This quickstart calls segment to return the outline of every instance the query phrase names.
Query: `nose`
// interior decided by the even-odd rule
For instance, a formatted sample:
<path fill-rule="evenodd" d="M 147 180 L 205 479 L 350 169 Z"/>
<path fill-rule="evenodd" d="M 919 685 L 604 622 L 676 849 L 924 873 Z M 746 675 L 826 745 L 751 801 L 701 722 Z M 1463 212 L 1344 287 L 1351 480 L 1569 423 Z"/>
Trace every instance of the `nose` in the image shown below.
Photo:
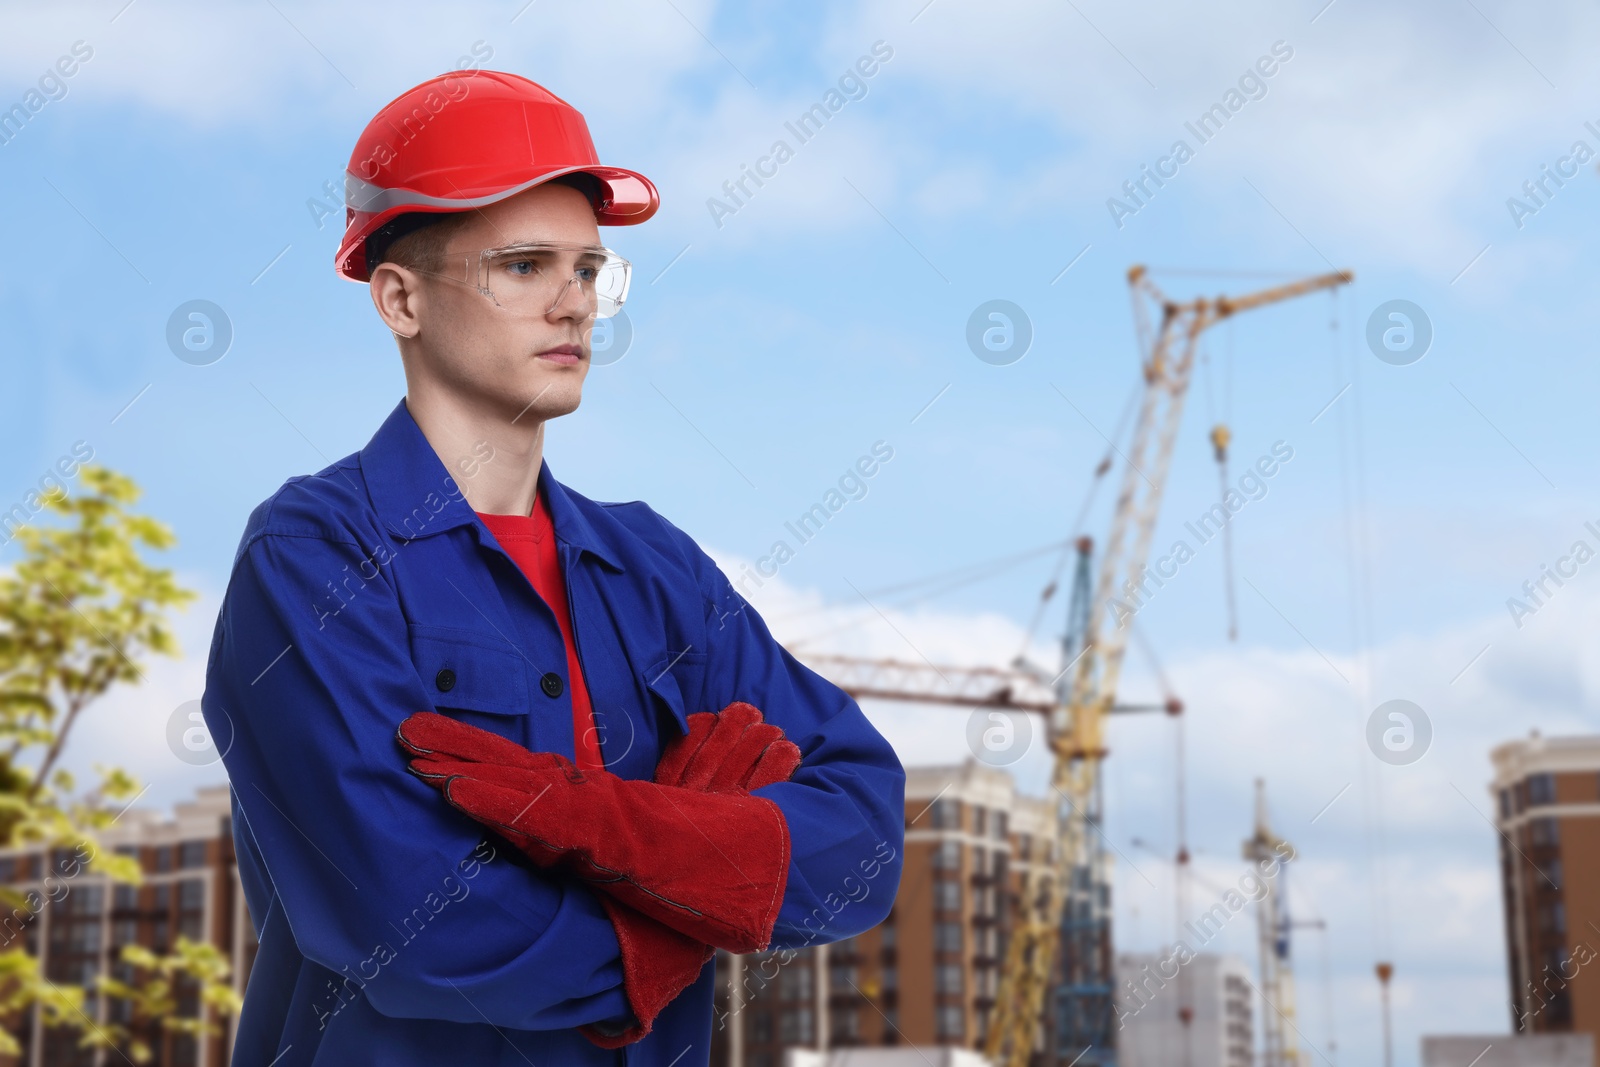
<path fill-rule="evenodd" d="M 596 310 L 596 301 L 586 293 L 578 278 L 577 273 L 572 273 L 554 296 L 552 303 L 545 314 L 549 316 L 554 315 L 559 318 L 569 318 L 584 319 L 593 318 Z M 578 294 L 578 301 L 574 310 L 557 315 L 557 309 L 561 307 L 569 291 L 575 288 Z"/>

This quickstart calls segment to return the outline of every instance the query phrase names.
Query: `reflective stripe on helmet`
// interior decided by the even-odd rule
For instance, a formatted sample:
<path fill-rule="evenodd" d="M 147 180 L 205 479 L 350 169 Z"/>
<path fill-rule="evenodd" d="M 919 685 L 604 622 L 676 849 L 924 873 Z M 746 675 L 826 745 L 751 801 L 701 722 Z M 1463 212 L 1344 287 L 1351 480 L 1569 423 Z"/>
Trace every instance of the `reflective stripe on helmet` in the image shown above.
<path fill-rule="evenodd" d="M 495 203 L 534 186 L 568 173 L 589 172 L 588 168 L 575 166 L 546 174 L 497 192 L 477 197 L 446 197 L 434 196 L 403 188 L 383 188 L 367 182 L 347 171 L 345 185 L 346 206 L 356 211 L 375 214 L 398 207 L 412 207 L 425 206 L 457 210 L 466 210 Z"/>

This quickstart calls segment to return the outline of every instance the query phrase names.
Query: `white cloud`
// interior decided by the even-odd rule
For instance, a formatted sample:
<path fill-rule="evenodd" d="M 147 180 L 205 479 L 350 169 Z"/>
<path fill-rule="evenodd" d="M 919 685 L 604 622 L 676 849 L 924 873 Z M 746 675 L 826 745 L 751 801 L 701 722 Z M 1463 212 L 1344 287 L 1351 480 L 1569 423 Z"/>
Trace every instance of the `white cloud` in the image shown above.
<path fill-rule="evenodd" d="M 876 218 L 842 180 L 846 175 L 893 218 L 914 210 L 932 222 L 958 213 L 1015 219 L 1082 220 L 1105 241 L 1118 237 L 1103 202 L 1159 155 L 1277 39 L 1296 53 L 1180 174 L 1151 207 L 1194 194 L 1210 204 L 1210 223 L 1296 257 L 1310 252 L 1277 210 L 1338 263 L 1381 256 L 1448 279 L 1491 240 L 1512 277 L 1548 259 L 1549 229 L 1514 230 L 1504 200 L 1586 131 L 1565 99 L 1582 99 L 1600 77 L 1577 50 L 1600 16 L 1576 4 L 1561 5 L 1532 23 L 1489 9 L 1514 46 L 1470 9 L 1335 6 L 1313 24 L 1262 2 L 1220 13 L 1169 3 L 1137 11 L 1090 4 L 1078 12 L 1035 0 L 983 6 L 936 3 L 912 21 L 904 3 L 832 10 L 814 52 L 815 80 L 765 61 L 773 42 L 723 30 L 714 0 L 668 5 L 633 0 L 604 10 L 532 6 L 517 16 L 503 5 L 378 7 L 134 5 L 111 22 L 117 3 L 93 18 L 77 7 L 10 11 L 0 64 L 15 84 L 30 82 L 76 39 L 90 40 L 96 55 L 71 81 L 69 99 L 100 105 L 132 101 L 205 127 L 248 123 L 287 137 L 305 131 L 309 112 L 354 134 L 377 107 L 407 86 L 456 65 L 479 41 L 494 52 L 487 65 L 529 75 L 585 110 L 604 157 L 650 172 L 666 193 L 663 220 L 733 242 L 857 226 Z M 880 38 L 894 49 L 862 100 L 850 103 L 719 233 L 704 202 L 786 132 L 782 125 L 821 98 L 842 70 Z M 1517 49 L 1564 90 L 1557 96 Z M 1248 178 L 1272 203 L 1263 203 L 1240 179 Z"/>
<path fill-rule="evenodd" d="M 1572 582 L 1519 633 L 1504 614 L 1486 614 L 1431 633 L 1402 637 L 1371 651 L 1370 668 L 1341 655 L 1325 659 L 1285 628 L 1282 649 L 1249 644 L 1201 652 L 1165 665 L 1185 708 L 1191 845 L 1195 859 L 1194 911 L 1207 907 L 1244 872 L 1238 845 L 1251 832 L 1254 778 L 1266 779 L 1273 828 L 1296 846 L 1300 857 L 1287 873 L 1293 914 L 1328 922 L 1332 980 L 1347 1053 L 1370 1051 L 1376 1016 L 1375 960 L 1394 961 L 1397 1047 L 1408 1062 L 1421 1034 L 1509 1028 L 1497 848 L 1487 791 L 1490 747 L 1537 727 L 1550 734 L 1592 731 L 1600 664 L 1585 643 L 1600 615 L 1600 587 Z M 1106 774 L 1107 833 L 1114 850 L 1119 946 L 1151 950 L 1171 937 L 1173 824 L 1172 732 L 1163 716 L 1113 720 Z M 837 631 L 807 649 L 946 664 L 1004 666 L 1022 642 L 1022 628 L 1006 617 L 885 607 L 886 620 L 870 609 L 826 604 L 814 591 L 791 588 L 782 575 L 745 590 L 780 640 Z M 908 764 L 958 763 L 966 758 L 965 710 L 867 700 L 864 709 Z M 1410 766 L 1381 765 L 1366 748 L 1364 729 L 1369 706 L 1393 696 L 1414 700 L 1429 715 L 1435 736 L 1425 757 Z M 1296 932 L 1303 1014 L 1309 1040 L 1322 1041 L 1320 934 Z M 1254 917 L 1240 914 L 1212 946 L 1255 961 Z M 1037 751 L 1013 768 L 1023 789 L 1042 793 L 1049 762 Z M 1148 695 L 1156 687 L 1136 662 L 1122 692 Z M 735 580 L 748 560 L 711 551 Z M 1529 676 L 1561 679 L 1530 695 Z M 1049 663 L 1050 647 L 1040 642 L 1031 655 Z M 1461 669 L 1487 644 L 1490 650 L 1464 674 Z M 1367 668 L 1376 681 L 1369 698 L 1363 681 Z"/>

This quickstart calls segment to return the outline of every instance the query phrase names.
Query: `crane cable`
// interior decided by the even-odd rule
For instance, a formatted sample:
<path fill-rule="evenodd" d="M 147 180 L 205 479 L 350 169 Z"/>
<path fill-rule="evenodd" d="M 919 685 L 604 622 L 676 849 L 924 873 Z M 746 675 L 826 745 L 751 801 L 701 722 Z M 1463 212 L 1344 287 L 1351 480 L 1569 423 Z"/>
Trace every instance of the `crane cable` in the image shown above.
<path fill-rule="evenodd" d="M 1115 443 L 1124 433 L 1143 385 L 1142 380 L 1136 380 L 1128 395 L 1118 420 L 1107 442 L 1107 449 L 1095 467 L 1078 513 L 1071 527 L 1074 535 L 1066 541 L 1049 580 L 1042 590 L 1032 618 L 1024 634 L 1014 662 L 1024 658 L 1038 631 L 1049 603 L 1059 590 L 1061 578 L 1071 557 L 1099 488 L 1112 466 L 1113 456 L 1117 451 Z"/>
<path fill-rule="evenodd" d="M 1349 402 L 1336 415 L 1352 650 L 1352 656 L 1359 664 L 1359 687 L 1352 695 L 1362 721 L 1372 708 L 1372 647 L 1375 631 L 1372 602 L 1371 565 L 1360 398 L 1358 337 L 1353 327 L 1340 336 L 1340 311 L 1336 292 L 1332 296 L 1333 387 L 1350 390 Z M 1381 775 L 1362 747 L 1358 753 L 1366 847 L 1372 896 L 1374 953 L 1381 982 L 1386 970 L 1392 974 L 1388 853 L 1381 814 L 1384 810 Z M 1354 287 L 1351 286 L 1346 322 L 1357 323 Z M 1348 380 L 1341 384 L 1342 350 L 1349 353 Z"/>
<path fill-rule="evenodd" d="M 945 583 L 925 592 L 899 597 L 894 606 L 903 608 L 912 606 L 957 588 L 994 577 L 1040 555 L 1069 548 L 1075 542 L 1070 539 L 1064 541 L 1053 541 L 1044 545 L 902 583 L 861 594 L 871 599 L 897 593 L 908 593 L 937 582 Z M 855 628 L 878 616 L 876 607 L 868 606 L 859 618 L 785 644 L 791 650 L 832 635 Z M 770 624 L 780 624 L 789 620 L 839 610 L 837 604 L 825 603 L 820 605 L 773 617 Z"/>
<path fill-rule="evenodd" d="M 1219 485 L 1219 502 L 1225 509 L 1230 487 L 1228 460 L 1228 448 L 1231 441 L 1232 375 L 1234 344 L 1234 318 L 1227 320 L 1228 341 L 1224 365 L 1223 410 L 1219 419 L 1216 408 L 1209 342 L 1202 340 L 1201 360 L 1205 381 L 1208 416 L 1213 425 L 1210 434 L 1210 440 L 1218 467 Z M 1232 528 L 1231 520 L 1221 524 L 1225 599 L 1228 624 L 1228 640 L 1237 641 L 1238 621 Z"/>
<path fill-rule="evenodd" d="M 1071 537 L 1027 550 L 869 591 L 862 595 L 876 599 L 951 580 L 922 594 L 904 598 L 894 606 L 909 607 L 960 587 L 995 576 L 1038 555 L 1059 550 L 1055 567 L 1042 592 L 1032 620 L 1024 636 L 1019 657 L 1025 654 L 1035 637 L 1048 604 L 1058 590 L 1061 576 L 1077 545 L 1077 533 Z M 1140 380 L 1131 389 L 1118 421 L 1107 443 L 1107 450 L 1094 468 L 1080 508 L 1070 529 L 1081 531 L 1105 475 L 1110 470 L 1116 449 L 1115 441 L 1123 435 L 1143 384 Z M 867 610 L 859 619 L 786 643 L 786 647 L 795 650 L 824 638 L 856 628 L 875 617 L 876 610 Z M 776 617 L 770 621 L 775 624 L 836 609 L 836 605 L 823 604 Z"/>

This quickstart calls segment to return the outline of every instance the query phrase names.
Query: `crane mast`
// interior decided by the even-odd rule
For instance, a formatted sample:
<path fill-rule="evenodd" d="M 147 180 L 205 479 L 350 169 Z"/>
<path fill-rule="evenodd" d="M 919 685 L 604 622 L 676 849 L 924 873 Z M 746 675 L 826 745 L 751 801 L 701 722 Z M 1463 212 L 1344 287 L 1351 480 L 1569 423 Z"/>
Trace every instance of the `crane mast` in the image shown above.
<path fill-rule="evenodd" d="M 1256 779 L 1255 834 L 1244 842 L 1242 857 L 1255 863 L 1271 862 L 1280 866 L 1277 878 L 1262 878 L 1268 889 L 1258 904 L 1259 991 L 1266 1002 L 1262 1011 L 1262 1067 L 1298 1067 L 1300 1060 L 1294 1020 L 1295 1016 L 1294 988 L 1290 948 L 1291 922 L 1285 894 L 1286 874 L 1281 864 L 1285 848 L 1292 857 L 1292 846 L 1272 832 L 1269 824 L 1264 781 Z"/>
<path fill-rule="evenodd" d="M 1101 843 L 1101 762 L 1105 758 L 1104 721 L 1114 702 L 1127 645 L 1127 625 L 1103 626 L 1113 597 L 1137 595 L 1146 580 L 1146 565 L 1201 333 L 1232 315 L 1347 283 L 1354 277 L 1347 271 L 1333 272 L 1235 298 L 1223 297 L 1180 303 L 1165 298 L 1140 265 L 1128 272 L 1140 349 L 1144 388 L 1112 519 L 1072 679 L 1049 718 L 1053 765 L 1051 787 L 1057 801 L 1061 845 L 1055 867 L 1040 886 L 1026 886 L 1022 898 L 1030 913 L 1016 926 L 1009 941 L 993 1021 L 986 1034 L 985 1053 L 1000 1067 L 1027 1067 L 1042 1039 L 1041 1020 L 1059 962 L 1065 983 L 1102 996 L 1099 1006 L 1081 1004 L 1085 1032 L 1058 1034 L 1060 1053 L 1083 1067 L 1108 1067 L 1116 1062 L 1111 1028 L 1110 923 L 1101 923 L 1099 944 L 1072 944 L 1074 959 L 1057 961 L 1063 919 L 1075 922 L 1076 909 L 1109 914 L 1110 892 Z"/>

